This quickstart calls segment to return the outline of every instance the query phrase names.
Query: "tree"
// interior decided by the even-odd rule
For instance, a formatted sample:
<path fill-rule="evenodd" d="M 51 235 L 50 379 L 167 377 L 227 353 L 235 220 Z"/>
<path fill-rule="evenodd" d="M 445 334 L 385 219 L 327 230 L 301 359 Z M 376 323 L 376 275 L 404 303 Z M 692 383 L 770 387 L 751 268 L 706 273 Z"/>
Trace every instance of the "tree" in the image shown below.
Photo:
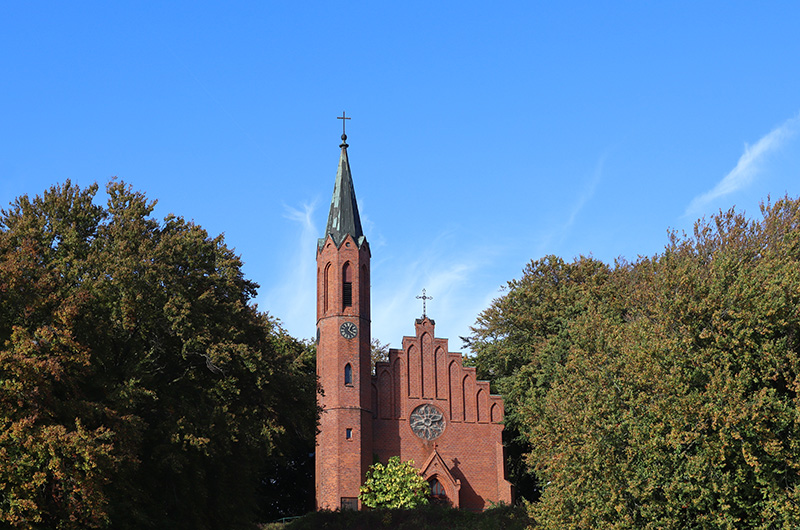
<path fill-rule="evenodd" d="M 315 510 L 315 494 L 314 457 L 316 441 L 315 437 L 316 415 L 308 414 L 317 404 L 310 401 L 301 405 L 305 416 L 300 430 L 292 435 L 283 437 L 279 450 L 266 458 L 266 463 L 260 474 L 260 481 L 258 489 L 259 521 L 270 521 L 285 517 L 300 515 Z M 304 375 L 308 386 L 302 390 L 304 399 L 311 400 L 314 390 L 311 386 L 316 380 L 316 343 L 312 338 L 302 341 L 304 347 L 302 355 L 296 362 L 298 371 Z"/>
<path fill-rule="evenodd" d="M 493 391 L 504 395 L 506 408 L 504 439 L 507 449 L 509 478 L 515 486 L 516 494 L 530 500 L 537 500 L 540 492 L 539 483 L 533 475 L 533 468 L 526 463 L 525 458 L 531 451 L 526 415 L 521 405 L 528 402 L 539 402 L 550 390 L 564 364 L 572 344 L 572 325 L 596 304 L 598 298 L 614 288 L 610 283 L 611 271 L 607 265 L 592 258 L 582 256 L 570 263 L 555 256 L 546 256 L 527 265 L 520 279 L 508 282 L 505 295 L 495 300 L 489 308 L 480 314 L 470 336 L 464 339 L 465 343 L 476 355 L 473 359 L 479 378 L 491 381 Z"/>
<path fill-rule="evenodd" d="M 390 343 L 382 344 L 377 338 L 373 338 L 370 345 L 371 365 L 372 373 L 375 374 L 375 367 L 378 362 L 388 362 L 389 358 L 389 349 Z"/>
<path fill-rule="evenodd" d="M 373 508 L 413 508 L 427 504 L 430 493 L 430 486 L 413 465 L 413 461 L 403 462 L 397 455 L 389 458 L 387 465 L 376 463 L 370 466 L 364 483 L 360 490 L 360 499 L 364 505 Z"/>
<path fill-rule="evenodd" d="M 222 236 L 211 238 L 201 227 L 170 214 L 161 223 L 150 217 L 155 203 L 118 181 L 109 182 L 107 207 L 95 205 L 96 185 L 84 190 L 67 182 L 31 199 L 24 195 L 0 213 L 0 473 L 0 521 L 14 528 L 156 528 L 237 528 L 251 523 L 260 503 L 254 493 L 266 458 L 294 445 L 293 440 L 314 438 L 316 380 L 304 361 L 306 346 L 287 335 L 276 320 L 249 304 L 258 286 L 242 276 L 240 259 L 225 246 Z"/>
<path fill-rule="evenodd" d="M 750 221 L 732 210 L 697 223 L 692 236 L 672 234 L 664 253 L 632 263 L 619 262 L 612 268 L 582 257 L 569 265 L 554 257 L 531 263 L 520 280 L 511 281 L 507 293 L 482 314 L 470 338 L 479 368 L 507 396 L 508 424 L 517 429 L 529 449 L 524 462 L 543 486 L 540 502 L 532 505 L 532 514 L 542 528 L 791 528 L 800 524 L 800 419 L 797 406 L 800 363 L 800 201 L 786 198 L 762 207 L 762 221 Z"/>

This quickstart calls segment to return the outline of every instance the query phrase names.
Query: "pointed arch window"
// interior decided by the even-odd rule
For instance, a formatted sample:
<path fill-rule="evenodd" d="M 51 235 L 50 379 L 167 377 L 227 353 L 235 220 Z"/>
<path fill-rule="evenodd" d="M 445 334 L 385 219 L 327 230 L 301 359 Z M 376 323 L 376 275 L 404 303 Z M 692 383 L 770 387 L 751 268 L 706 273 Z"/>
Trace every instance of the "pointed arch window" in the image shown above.
<path fill-rule="evenodd" d="M 448 499 L 444 487 L 436 478 L 432 478 L 429 482 L 430 485 L 431 497 L 434 502 L 444 502 Z"/>
<path fill-rule="evenodd" d="M 343 268 L 342 275 L 342 296 L 343 308 L 350 307 L 353 305 L 352 272 L 352 268 L 349 263 L 346 263 Z"/>
<path fill-rule="evenodd" d="M 327 263 L 324 269 L 323 276 L 323 314 L 327 314 L 329 307 L 329 299 L 330 279 L 330 275 L 331 263 Z"/>
<path fill-rule="evenodd" d="M 359 302 L 360 306 L 359 309 L 362 315 L 368 317 L 369 313 L 369 295 L 368 291 L 369 287 L 369 277 L 366 265 L 362 265 L 360 270 L 359 287 Z"/>
<path fill-rule="evenodd" d="M 352 377 L 352 368 L 351 366 L 348 362 L 345 366 L 344 371 L 344 381 L 345 385 L 351 385 L 353 384 Z"/>

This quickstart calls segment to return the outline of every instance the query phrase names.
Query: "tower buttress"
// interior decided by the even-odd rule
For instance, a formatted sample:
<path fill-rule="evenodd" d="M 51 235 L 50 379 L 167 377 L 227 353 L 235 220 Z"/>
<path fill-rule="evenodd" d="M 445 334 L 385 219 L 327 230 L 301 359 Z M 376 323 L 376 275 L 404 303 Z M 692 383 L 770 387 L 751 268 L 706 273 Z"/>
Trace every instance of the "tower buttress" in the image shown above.
<path fill-rule="evenodd" d="M 316 500 L 318 509 L 357 508 L 359 490 L 372 459 L 372 430 L 370 344 L 370 249 L 362 230 L 348 159 L 346 137 L 343 133 L 340 158 L 325 235 L 319 239 L 317 250 L 317 372 L 323 393 L 317 397 L 322 409 L 316 451 Z"/>

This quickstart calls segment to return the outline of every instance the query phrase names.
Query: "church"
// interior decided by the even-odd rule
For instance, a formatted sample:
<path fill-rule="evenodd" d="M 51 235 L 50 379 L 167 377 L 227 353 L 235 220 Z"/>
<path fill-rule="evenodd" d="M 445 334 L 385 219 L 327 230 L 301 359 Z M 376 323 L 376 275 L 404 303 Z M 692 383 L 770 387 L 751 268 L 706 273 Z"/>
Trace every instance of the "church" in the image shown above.
<path fill-rule="evenodd" d="M 463 367 L 461 354 L 449 351 L 448 340 L 435 336 L 435 322 L 425 314 L 414 322 L 413 335 L 402 338 L 402 348 L 389 350 L 388 362 L 377 362 L 374 376 L 371 368 L 370 265 L 371 251 L 362 230 L 348 157 L 346 135 L 342 134 L 341 152 L 325 234 L 317 243 L 317 372 L 323 393 L 317 397 L 321 412 L 316 451 L 316 509 L 360 509 L 359 490 L 369 466 L 376 461 L 386 463 L 391 456 L 398 456 L 404 461 L 411 460 L 431 486 L 432 497 L 456 507 L 476 511 L 485 509 L 492 503 L 511 503 L 511 485 L 506 479 L 502 439 L 503 398 L 490 394 L 489 382 L 477 380 L 474 367 Z"/>

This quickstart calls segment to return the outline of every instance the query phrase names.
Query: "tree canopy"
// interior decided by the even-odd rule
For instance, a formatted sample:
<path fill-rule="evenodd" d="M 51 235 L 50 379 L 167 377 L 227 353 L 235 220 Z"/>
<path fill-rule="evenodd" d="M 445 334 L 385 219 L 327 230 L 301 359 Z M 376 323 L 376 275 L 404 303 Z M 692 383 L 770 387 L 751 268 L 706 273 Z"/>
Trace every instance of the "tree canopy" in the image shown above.
<path fill-rule="evenodd" d="M 161 222 L 150 217 L 155 203 L 118 181 L 107 184 L 107 206 L 95 204 L 97 185 L 82 190 L 68 181 L 33 198 L 22 196 L 0 213 L 0 523 L 15 528 L 237 528 L 251 523 L 260 508 L 257 492 L 269 459 L 305 440 L 313 440 L 316 418 L 313 358 L 303 344 L 288 336 L 273 317 L 258 311 L 250 302 L 258 286 L 243 276 L 241 259 L 225 246 L 222 236 L 210 237 L 200 226 L 170 214 Z"/>
<path fill-rule="evenodd" d="M 800 524 L 800 418 L 798 414 L 800 355 L 800 201 L 786 198 L 762 206 L 762 219 L 756 222 L 731 210 L 697 223 L 691 236 L 672 233 L 663 254 L 609 266 L 586 256 L 569 263 L 552 256 L 529 263 L 520 279 L 509 282 L 506 292 L 481 314 L 469 339 L 480 375 L 492 379 L 495 389 L 506 396 L 507 426 L 518 431 L 528 451 L 521 466 L 535 474 L 541 489 L 541 501 L 531 505 L 532 514 L 542 528 L 794 528 Z"/>

